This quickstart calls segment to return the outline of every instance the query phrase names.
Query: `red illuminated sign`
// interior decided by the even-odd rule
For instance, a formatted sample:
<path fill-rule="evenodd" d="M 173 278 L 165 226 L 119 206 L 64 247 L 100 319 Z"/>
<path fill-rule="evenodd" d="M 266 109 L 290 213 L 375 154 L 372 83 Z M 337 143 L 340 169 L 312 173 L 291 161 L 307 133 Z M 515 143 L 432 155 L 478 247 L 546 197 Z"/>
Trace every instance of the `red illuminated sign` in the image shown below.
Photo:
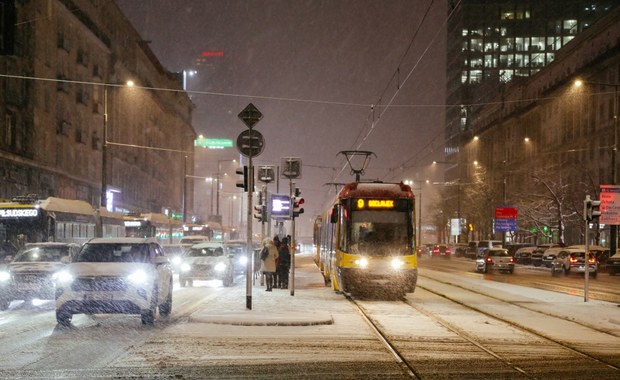
<path fill-rule="evenodd" d="M 203 57 L 222 57 L 224 56 L 224 52 L 222 51 L 203 51 L 201 55 Z"/>
<path fill-rule="evenodd" d="M 512 207 L 496 207 L 495 212 L 495 218 L 498 219 L 516 219 L 517 217 L 517 209 Z"/>

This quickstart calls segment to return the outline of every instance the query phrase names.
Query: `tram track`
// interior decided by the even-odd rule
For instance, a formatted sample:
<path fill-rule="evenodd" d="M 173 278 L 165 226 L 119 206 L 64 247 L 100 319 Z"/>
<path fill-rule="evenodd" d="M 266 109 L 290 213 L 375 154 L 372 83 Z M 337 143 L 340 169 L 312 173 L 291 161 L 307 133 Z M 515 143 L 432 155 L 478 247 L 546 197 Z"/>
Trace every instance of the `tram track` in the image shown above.
<path fill-rule="evenodd" d="M 620 366 L 610 362 L 605 359 L 580 349 L 575 348 L 567 343 L 527 326 L 509 319 L 501 317 L 494 313 L 489 312 L 456 299 L 448 295 L 443 292 L 439 292 L 418 284 L 419 288 L 473 311 L 502 322 L 512 327 L 533 335 L 559 346 L 575 354 L 598 363 L 616 371 L 620 376 Z M 553 318 L 584 327 L 597 333 L 604 334 L 614 337 L 619 337 L 618 335 L 605 330 L 599 329 L 594 326 L 577 321 L 565 319 L 549 313 L 545 313 L 518 303 L 506 301 L 496 297 L 487 294 L 479 293 L 458 285 L 433 279 L 435 281 L 467 291 L 487 298 L 532 312 L 539 314 L 546 317 Z M 450 323 L 445 321 L 440 321 L 439 317 L 427 312 L 415 304 L 414 301 L 404 301 L 409 305 L 415 309 L 434 319 L 439 323 Z"/>
<path fill-rule="evenodd" d="M 474 306 L 449 296 L 443 292 L 434 290 L 418 284 L 419 289 L 450 304 L 468 310 L 474 315 L 479 315 L 490 320 L 492 324 L 503 324 L 519 332 L 524 336 L 532 336 L 532 340 L 542 341 L 547 352 L 566 352 L 566 357 L 573 357 L 575 362 L 584 363 L 597 363 L 596 370 L 614 374 L 613 376 L 620 376 L 620 368 L 618 364 L 605 359 L 604 355 L 598 355 L 578 346 L 561 340 L 509 319 L 501 317 L 480 307 Z M 453 334 L 463 341 L 488 356 L 488 360 L 494 361 L 513 371 L 514 376 L 532 379 L 546 378 L 539 368 L 523 361 L 515 352 L 511 352 L 496 342 L 488 341 L 471 333 L 464 323 L 451 321 L 437 314 L 423 305 L 416 304 L 416 296 L 411 300 L 406 299 L 399 301 Z M 390 328 L 384 328 L 379 321 L 382 315 L 373 313 L 381 310 L 370 302 L 370 307 L 365 307 L 365 300 L 357 300 L 352 297 L 347 297 L 384 345 L 400 364 L 408 378 L 421 379 L 427 377 L 422 365 L 411 359 L 412 353 L 406 349 L 407 345 L 397 334 L 387 332 Z M 613 338 L 618 335 L 591 326 L 545 313 L 513 302 L 506 302 L 498 298 L 464 288 L 457 285 L 443 282 L 446 285 L 453 286 L 459 289 L 474 293 L 479 297 L 486 297 L 493 303 L 505 303 L 515 307 L 519 307 L 531 312 L 539 313 L 544 318 L 556 318 L 565 322 L 579 324 L 582 328 L 589 329 L 598 334 L 606 334 Z"/>

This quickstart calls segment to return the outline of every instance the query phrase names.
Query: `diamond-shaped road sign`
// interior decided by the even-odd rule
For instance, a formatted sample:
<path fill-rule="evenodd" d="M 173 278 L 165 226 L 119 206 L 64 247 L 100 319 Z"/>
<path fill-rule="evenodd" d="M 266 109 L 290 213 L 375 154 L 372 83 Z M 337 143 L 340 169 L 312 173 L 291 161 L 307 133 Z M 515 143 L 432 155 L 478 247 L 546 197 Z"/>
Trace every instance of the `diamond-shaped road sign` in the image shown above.
<path fill-rule="evenodd" d="M 251 102 L 237 115 L 244 123 L 247 127 L 251 129 L 256 124 L 260 121 L 263 115 Z"/>

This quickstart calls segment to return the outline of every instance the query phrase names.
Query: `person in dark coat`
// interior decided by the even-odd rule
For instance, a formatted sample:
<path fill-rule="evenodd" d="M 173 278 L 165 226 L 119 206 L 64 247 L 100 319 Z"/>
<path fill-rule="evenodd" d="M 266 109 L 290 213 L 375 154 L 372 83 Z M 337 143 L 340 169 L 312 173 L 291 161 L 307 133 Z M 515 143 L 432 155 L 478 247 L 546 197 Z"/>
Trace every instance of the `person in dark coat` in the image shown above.
<path fill-rule="evenodd" d="M 290 250 L 288 244 L 288 238 L 283 238 L 278 252 L 279 254 L 278 266 L 277 270 L 278 276 L 278 282 L 277 287 L 283 289 L 288 289 L 288 283 L 291 260 Z"/>

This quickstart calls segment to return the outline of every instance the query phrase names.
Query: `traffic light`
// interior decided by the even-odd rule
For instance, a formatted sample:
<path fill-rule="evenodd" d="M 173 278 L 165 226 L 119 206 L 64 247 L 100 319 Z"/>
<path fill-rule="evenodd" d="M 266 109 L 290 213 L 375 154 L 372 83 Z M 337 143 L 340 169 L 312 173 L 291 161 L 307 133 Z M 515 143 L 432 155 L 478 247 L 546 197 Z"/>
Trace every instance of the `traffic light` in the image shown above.
<path fill-rule="evenodd" d="M 300 207 L 300 206 L 304 204 L 305 202 L 303 198 L 301 198 L 301 193 L 299 189 L 300 188 L 295 188 L 294 196 L 291 199 L 291 203 L 293 204 L 292 215 L 293 218 L 297 217 L 301 214 L 304 213 L 304 209 Z"/>
<path fill-rule="evenodd" d="M 266 217 L 265 213 L 266 209 L 265 205 L 260 204 L 254 206 L 254 217 L 259 221 L 261 222 L 266 221 Z"/>
<path fill-rule="evenodd" d="M 236 186 L 236 187 L 243 188 L 245 193 L 246 192 L 248 191 L 248 167 L 247 165 L 242 168 L 240 168 L 236 169 L 236 174 L 244 176 L 243 177 L 242 182 L 241 180 L 237 181 Z"/>
<path fill-rule="evenodd" d="M 592 221 L 597 220 L 601 216 L 600 205 L 600 200 L 592 200 L 588 194 L 584 202 L 584 216 L 586 221 Z"/>

